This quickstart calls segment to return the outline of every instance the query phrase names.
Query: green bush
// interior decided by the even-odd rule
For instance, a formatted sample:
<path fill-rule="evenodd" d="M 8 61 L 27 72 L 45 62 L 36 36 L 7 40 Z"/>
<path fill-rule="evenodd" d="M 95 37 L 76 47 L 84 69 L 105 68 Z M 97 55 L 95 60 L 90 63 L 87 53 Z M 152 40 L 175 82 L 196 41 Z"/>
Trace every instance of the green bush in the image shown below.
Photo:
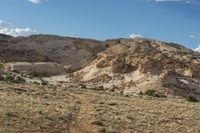
<path fill-rule="evenodd" d="M 149 96 L 156 97 L 167 97 L 165 95 L 156 91 L 156 90 L 149 89 L 147 90 L 146 90 L 144 94 Z"/>
<path fill-rule="evenodd" d="M 7 75 L 4 80 L 4 81 L 9 82 L 13 82 L 14 81 L 14 77 L 10 75 Z"/>
<path fill-rule="evenodd" d="M 5 82 L 18 83 L 25 83 L 26 81 L 24 79 L 19 76 L 15 77 L 11 75 L 7 75 L 4 79 Z"/>
<path fill-rule="evenodd" d="M 195 97 L 192 95 L 190 94 L 185 97 L 186 101 L 191 102 L 199 102 L 199 100 Z"/>

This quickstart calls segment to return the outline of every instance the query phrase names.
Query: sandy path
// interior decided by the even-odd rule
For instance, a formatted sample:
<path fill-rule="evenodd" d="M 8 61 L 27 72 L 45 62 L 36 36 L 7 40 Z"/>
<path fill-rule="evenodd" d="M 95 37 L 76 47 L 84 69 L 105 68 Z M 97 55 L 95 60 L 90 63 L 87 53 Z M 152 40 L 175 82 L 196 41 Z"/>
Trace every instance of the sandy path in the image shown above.
<path fill-rule="evenodd" d="M 90 115 L 94 108 L 92 105 L 91 100 L 91 99 L 88 95 L 81 93 L 83 94 L 75 93 L 73 95 L 78 98 L 80 99 L 80 105 L 79 110 L 78 110 L 76 115 L 75 118 L 74 122 L 69 131 L 71 132 L 69 133 L 93 133 L 97 132 L 97 127 L 91 124 L 91 122 Z"/>

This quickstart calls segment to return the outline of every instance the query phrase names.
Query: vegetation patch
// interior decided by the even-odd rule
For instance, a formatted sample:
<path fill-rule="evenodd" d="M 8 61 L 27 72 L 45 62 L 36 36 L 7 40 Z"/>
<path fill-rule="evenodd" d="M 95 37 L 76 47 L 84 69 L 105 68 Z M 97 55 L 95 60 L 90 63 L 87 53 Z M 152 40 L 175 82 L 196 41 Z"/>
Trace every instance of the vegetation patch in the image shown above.
<path fill-rule="evenodd" d="M 185 97 L 186 101 L 191 102 L 199 102 L 199 100 L 194 96 L 190 94 Z"/>
<path fill-rule="evenodd" d="M 144 94 L 149 96 L 156 97 L 164 97 L 162 98 L 167 97 L 165 95 L 161 93 L 156 91 L 156 90 L 155 90 L 150 89 L 146 90 Z"/>
<path fill-rule="evenodd" d="M 93 125 L 103 126 L 105 125 L 101 122 L 103 121 L 97 120 L 94 121 L 90 123 Z"/>
<path fill-rule="evenodd" d="M 9 75 L 4 76 L 6 77 L 0 76 L 0 81 L 2 81 L 14 83 L 25 83 L 26 82 L 25 79 L 21 78 L 23 77 L 18 76 L 14 77 L 16 76 Z"/>
<path fill-rule="evenodd" d="M 0 77 L 0 81 L 4 81 L 4 78 L 1 74 Z"/>
<path fill-rule="evenodd" d="M 0 63 L 0 69 L 3 69 L 4 68 L 4 64 Z"/>

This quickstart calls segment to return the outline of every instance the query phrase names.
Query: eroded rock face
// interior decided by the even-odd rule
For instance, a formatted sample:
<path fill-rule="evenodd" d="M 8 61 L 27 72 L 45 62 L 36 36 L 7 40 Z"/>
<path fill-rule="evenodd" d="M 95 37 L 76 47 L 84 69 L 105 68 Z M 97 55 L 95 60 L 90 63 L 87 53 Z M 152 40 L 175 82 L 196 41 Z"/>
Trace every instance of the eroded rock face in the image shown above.
<path fill-rule="evenodd" d="M 200 80 L 199 76 L 200 70 L 200 54 L 177 44 L 164 42 L 153 40 L 141 38 L 137 38 L 135 39 L 123 39 L 109 40 L 105 42 L 108 47 L 105 51 L 99 53 L 97 59 L 92 62 L 87 66 L 81 70 L 74 73 L 74 77 L 79 78 L 79 81 L 98 84 L 102 84 L 109 89 L 112 88 L 117 88 L 116 90 L 132 92 L 137 93 L 149 89 L 157 89 L 167 94 L 178 95 L 185 95 L 189 93 L 194 93 L 200 97 Z"/>
<path fill-rule="evenodd" d="M 125 61 L 122 59 L 123 60 L 118 59 L 114 60 L 111 64 L 112 72 L 115 73 L 123 73 L 121 74 L 130 72 L 134 71 L 135 66 L 133 65 L 135 64 L 127 64 L 126 61 Z"/>
<path fill-rule="evenodd" d="M 54 62 L 34 62 L 30 63 L 26 62 L 15 62 L 13 63 L 6 63 L 5 65 L 5 69 L 6 71 L 10 71 L 20 73 L 31 75 L 38 76 L 50 76 L 57 75 L 63 73 L 65 73 L 65 70 L 63 66 Z"/>

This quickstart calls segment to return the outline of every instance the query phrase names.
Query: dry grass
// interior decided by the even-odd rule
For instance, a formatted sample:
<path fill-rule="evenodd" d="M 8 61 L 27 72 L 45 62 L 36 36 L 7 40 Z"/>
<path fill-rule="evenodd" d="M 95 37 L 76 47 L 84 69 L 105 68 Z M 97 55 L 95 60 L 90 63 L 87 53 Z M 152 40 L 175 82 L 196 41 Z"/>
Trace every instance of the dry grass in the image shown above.
<path fill-rule="evenodd" d="M 15 86 L 15 84 L 11 84 L 5 85 L 1 85 L 0 94 L 0 127 L 5 128 L 11 128 L 17 131 L 33 132 L 36 131 L 57 131 L 64 130 L 68 128 L 70 123 L 73 119 L 73 113 L 75 113 L 77 106 L 76 107 L 77 98 L 76 98 L 65 92 L 62 92 L 54 88 L 49 87 L 45 88 L 40 86 L 28 85 L 21 86 L 19 85 Z"/>
<path fill-rule="evenodd" d="M 13 132 L 58 132 L 81 133 L 92 133 L 96 132 L 115 133 L 146 132 L 153 133 L 157 132 L 160 133 L 175 133 L 173 132 L 181 133 L 183 132 L 200 133 L 200 103 L 192 103 L 188 102 L 183 99 L 175 99 L 159 98 L 144 96 L 135 97 L 118 95 L 114 93 L 83 89 L 61 87 L 49 86 L 29 85 L 11 84 L 0 82 L 0 133 Z"/>

